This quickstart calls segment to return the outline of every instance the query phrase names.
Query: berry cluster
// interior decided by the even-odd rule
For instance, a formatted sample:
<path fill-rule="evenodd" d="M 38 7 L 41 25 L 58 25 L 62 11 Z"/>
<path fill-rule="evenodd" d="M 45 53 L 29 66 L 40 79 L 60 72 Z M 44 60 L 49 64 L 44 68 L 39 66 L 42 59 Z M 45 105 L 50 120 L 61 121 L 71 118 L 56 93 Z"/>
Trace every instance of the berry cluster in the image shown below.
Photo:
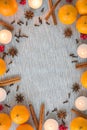
<path fill-rule="evenodd" d="M 82 34 L 81 32 L 80 37 L 82 40 L 87 40 L 87 34 Z"/>
<path fill-rule="evenodd" d="M 68 126 L 67 128 L 66 126 L 62 124 L 59 126 L 59 130 L 68 130 Z"/>
<path fill-rule="evenodd" d="M 71 0 L 67 0 L 65 1 L 71 3 L 73 1 Z"/>
<path fill-rule="evenodd" d="M 21 0 L 20 3 L 21 5 L 25 5 L 26 4 L 26 0 Z"/>
<path fill-rule="evenodd" d="M 0 52 L 4 52 L 5 46 L 4 45 L 0 45 Z"/>

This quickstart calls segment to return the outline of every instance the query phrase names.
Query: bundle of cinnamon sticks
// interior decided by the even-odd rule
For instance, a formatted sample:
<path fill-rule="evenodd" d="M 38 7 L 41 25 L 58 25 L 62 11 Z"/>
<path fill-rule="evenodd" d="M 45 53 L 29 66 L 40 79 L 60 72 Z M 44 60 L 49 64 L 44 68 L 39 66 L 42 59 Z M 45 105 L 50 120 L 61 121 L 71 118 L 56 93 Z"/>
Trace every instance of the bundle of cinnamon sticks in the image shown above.
<path fill-rule="evenodd" d="M 45 18 L 46 21 L 49 19 L 52 14 L 52 18 L 55 26 L 56 24 L 57 26 L 57 22 L 54 10 L 55 10 L 57 6 L 60 2 L 62 0 L 57 0 L 55 4 L 53 6 L 52 0 L 47 1 L 49 2 L 50 11 L 48 13 Z"/>
<path fill-rule="evenodd" d="M 12 77 L 7 79 L 0 80 L 0 87 L 4 87 L 8 86 L 12 84 L 14 84 L 20 81 L 21 79 L 21 77 L 19 76 L 14 76 L 16 77 Z"/>
<path fill-rule="evenodd" d="M 31 115 L 32 117 L 33 122 L 36 128 L 36 130 L 42 130 L 43 123 L 44 119 L 45 107 L 44 103 L 43 105 L 42 103 L 40 109 L 39 122 L 36 116 L 34 108 L 32 104 L 29 105 Z"/>

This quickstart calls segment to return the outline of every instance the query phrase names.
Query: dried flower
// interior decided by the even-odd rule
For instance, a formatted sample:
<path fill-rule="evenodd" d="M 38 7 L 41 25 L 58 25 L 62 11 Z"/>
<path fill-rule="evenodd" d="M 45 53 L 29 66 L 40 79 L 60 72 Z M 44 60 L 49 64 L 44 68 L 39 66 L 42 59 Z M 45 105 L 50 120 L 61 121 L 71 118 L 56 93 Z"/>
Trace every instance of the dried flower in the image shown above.
<path fill-rule="evenodd" d="M 65 37 L 70 38 L 72 35 L 73 34 L 71 28 L 66 28 L 64 31 L 64 33 Z"/>
<path fill-rule="evenodd" d="M 79 92 L 80 88 L 80 85 L 78 83 L 74 83 L 72 88 L 73 92 Z"/>
<path fill-rule="evenodd" d="M 44 6 L 41 10 L 42 14 L 44 11 Z"/>
<path fill-rule="evenodd" d="M 57 112 L 57 108 L 55 108 L 51 111 L 53 112 Z"/>
<path fill-rule="evenodd" d="M 17 103 L 20 103 L 24 101 L 24 96 L 22 94 L 18 94 L 17 93 L 16 98 Z"/>
<path fill-rule="evenodd" d="M 11 106 L 7 104 L 3 104 L 8 108 L 12 107 Z"/>
<path fill-rule="evenodd" d="M 66 126 L 62 124 L 59 126 L 59 130 L 68 130 L 68 126 L 67 128 Z"/>
<path fill-rule="evenodd" d="M 17 56 L 18 52 L 17 48 L 13 47 L 11 47 L 8 52 L 12 57 Z"/>
<path fill-rule="evenodd" d="M 57 113 L 58 117 L 58 118 L 63 119 L 65 119 L 67 115 L 66 111 L 65 110 L 61 110 Z"/>
<path fill-rule="evenodd" d="M 24 14 L 26 19 L 28 20 L 33 18 L 34 17 L 34 13 L 33 12 L 29 10 L 30 11 L 26 11 L 25 14 Z"/>
<path fill-rule="evenodd" d="M 1 112 L 4 108 L 3 105 L 0 104 L 0 110 Z"/>
<path fill-rule="evenodd" d="M 49 114 L 49 111 L 47 111 L 46 116 L 50 115 Z"/>

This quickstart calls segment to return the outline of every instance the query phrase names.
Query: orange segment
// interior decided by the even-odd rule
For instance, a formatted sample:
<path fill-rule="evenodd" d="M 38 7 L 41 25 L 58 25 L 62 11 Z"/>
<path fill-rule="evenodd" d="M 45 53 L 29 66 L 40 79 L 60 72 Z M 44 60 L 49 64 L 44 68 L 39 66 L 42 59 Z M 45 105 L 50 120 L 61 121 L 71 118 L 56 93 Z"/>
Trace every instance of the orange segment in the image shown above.
<path fill-rule="evenodd" d="M 78 12 L 77 14 L 77 12 L 76 8 L 72 5 L 68 5 L 70 4 L 62 6 L 59 10 L 58 15 L 58 16 L 60 20 L 63 24 L 71 24 L 76 20 Z"/>
<path fill-rule="evenodd" d="M 17 105 L 14 107 L 13 108 L 10 113 L 12 121 L 16 123 L 17 124 L 22 124 L 28 121 L 29 117 L 30 117 L 30 113 L 28 109 L 23 105 Z"/>
<path fill-rule="evenodd" d="M 23 125 L 19 125 L 16 130 L 34 130 L 34 129 L 31 125 L 27 124 L 21 124 Z"/>
<path fill-rule="evenodd" d="M 6 71 L 6 64 L 4 60 L 2 59 L 0 59 L 0 76 L 4 75 Z"/>

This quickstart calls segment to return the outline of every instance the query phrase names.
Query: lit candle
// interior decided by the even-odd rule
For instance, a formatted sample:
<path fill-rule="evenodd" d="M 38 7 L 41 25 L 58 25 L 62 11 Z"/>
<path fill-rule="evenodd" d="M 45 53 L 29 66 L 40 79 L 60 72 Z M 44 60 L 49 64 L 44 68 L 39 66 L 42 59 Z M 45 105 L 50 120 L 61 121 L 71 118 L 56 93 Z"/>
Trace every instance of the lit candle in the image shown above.
<path fill-rule="evenodd" d="M 81 44 L 77 49 L 77 53 L 79 57 L 83 58 L 87 58 L 87 44 Z"/>
<path fill-rule="evenodd" d="M 83 96 L 81 96 L 77 98 L 75 102 L 75 105 L 77 109 L 83 111 L 87 110 L 87 98 Z"/>
<path fill-rule="evenodd" d="M 2 88 L 0 88 L 0 102 L 4 101 L 6 99 L 6 95 L 7 95 L 5 90 Z"/>
<path fill-rule="evenodd" d="M 0 33 L 0 43 L 5 44 L 7 44 L 11 42 L 12 38 L 12 33 L 10 31 L 3 29 L 5 30 L 1 30 Z"/>
<path fill-rule="evenodd" d="M 47 122 L 44 123 L 44 130 L 58 130 L 59 128 L 58 122 L 55 120 L 53 119 L 49 119 L 45 121 Z"/>
<path fill-rule="evenodd" d="M 43 0 L 28 0 L 29 6 L 34 9 L 36 9 L 40 8 L 43 2 Z"/>

